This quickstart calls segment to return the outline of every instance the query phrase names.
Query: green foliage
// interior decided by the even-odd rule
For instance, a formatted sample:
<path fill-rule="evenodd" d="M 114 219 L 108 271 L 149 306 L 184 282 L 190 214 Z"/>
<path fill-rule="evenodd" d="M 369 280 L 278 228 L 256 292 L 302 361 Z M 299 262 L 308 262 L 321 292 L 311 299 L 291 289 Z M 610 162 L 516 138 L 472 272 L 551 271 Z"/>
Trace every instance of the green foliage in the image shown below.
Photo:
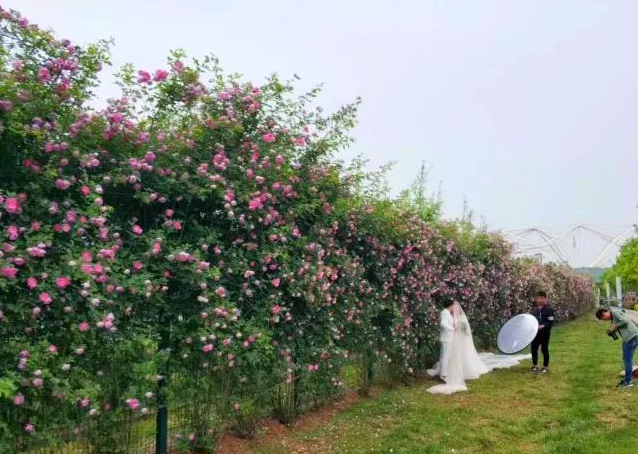
<path fill-rule="evenodd" d="M 609 282 L 614 288 L 616 276 L 621 277 L 622 286 L 625 291 L 631 290 L 635 291 L 638 290 L 638 238 L 631 238 L 624 243 L 621 247 L 615 264 L 604 272 L 600 280 L 602 282 Z"/>

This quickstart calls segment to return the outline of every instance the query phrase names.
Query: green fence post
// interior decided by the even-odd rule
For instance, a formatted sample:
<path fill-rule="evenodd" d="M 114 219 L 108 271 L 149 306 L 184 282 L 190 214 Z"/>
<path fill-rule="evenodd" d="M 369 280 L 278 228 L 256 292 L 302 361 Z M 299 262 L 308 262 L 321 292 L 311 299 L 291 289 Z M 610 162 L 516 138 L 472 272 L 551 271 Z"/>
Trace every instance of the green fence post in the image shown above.
<path fill-rule="evenodd" d="M 155 454 L 168 454 L 168 409 L 163 396 L 162 389 L 164 380 L 163 378 L 159 380 L 158 393 L 158 404 L 156 416 L 156 447 Z"/>

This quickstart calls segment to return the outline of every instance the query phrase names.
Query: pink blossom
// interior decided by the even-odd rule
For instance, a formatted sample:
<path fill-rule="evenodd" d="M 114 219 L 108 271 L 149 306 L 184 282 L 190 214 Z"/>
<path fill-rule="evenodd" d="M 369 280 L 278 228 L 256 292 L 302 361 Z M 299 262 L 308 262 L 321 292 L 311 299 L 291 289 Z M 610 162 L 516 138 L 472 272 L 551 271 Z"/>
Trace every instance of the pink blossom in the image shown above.
<path fill-rule="evenodd" d="M 276 138 L 275 134 L 271 132 L 268 132 L 262 136 L 263 141 L 267 143 L 271 143 L 275 142 Z"/>
<path fill-rule="evenodd" d="M 39 295 L 39 300 L 42 304 L 49 305 L 53 300 L 52 298 L 48 293 L 44 292 Z"/>
<path fill-rule="evenodd" d="M 26 281 L 26 283 L 27 287 L 31 290 L 35 289 L 38 285 L 37 279 L 33 277 L 28 277 Z"/>
<path fill-rule="evenodd" d="M 132 229 L 132 231 L 134 234 L 139 236 L 140 235 L 143 233 L 143 229 L 138 225 L 134 225 Z"/>
<path fill-rule="evenodd" d="M 168 76 L 168 72 L 164 70 L 160 69 L 158 69 L 157 71 L 156 69 L 153 79 L 156 82 L 165 81 Z"/>
<path fill-rule="evenodd" d="M 27 252 L 33 257 L 35 257 L 40 258 L 45 256 L 46 254 L 46 250 L 40 247 L 31 247 L 27 249 Z"/>
<path fill-rule="evenodd" d="M 126 400 L 126 403 L 130 409 L 134 411 L 135 410 L 140 407 L 140 403 L 138 399 L 134 398 L 130 398 Z"/>
<path fill-rule="evenodd" d="M 138 77 L 137 82 L 140 83 L 147 84 L 151 84 L 151 75 L 146 71 L 141 70 L 139 71 L 138 72 Z"/>
<path fill-rule="evenodd" d="M 271 281 L 271 282 L 274 287 L 279 287 L 281 280 L 280 282 L 280 278 L 276 278 Z"/>
<path fill-rule="evenodd" d="M 254 211 L 263 208 L 263 204 L 260 197 L 256 197 L 256 198 L 251 199 L 248 206 L 249 210 Z"/>
<path fill-rule="evenodd" d="M 202 347 L 202 351 L 205 353 L 208 353 L 214 350 L 214 345 L 209 343 L 210 344 L 207 344 Z"/>
<path fill-rule="evenodd" d="M 10 241 L 14 241 L 18 239 L 20 233 L 18 227 L 14 225 L 10 225 L 7 229 L 7 236 Z"/>
<path fill-rule="evenodd" d="M 14 405 L 19 406 L 23 405 L 25 402 L 25 397 L 23 394 L 19 393 L 15 395 L 13 399 Z"/>
<path fill-rule="evenodd" d="M 223 287 L 218 287 L 215 292 L 219 297 L 225 297 L 227 294 L 226 289 Z"/>
<path fill-rule="evenodd" d="M 35 426 L 33 424 L 29 423 L 28 423 L 24 426 L 24 430 L 27 432 L 31 432 L 35 431 Z"/>
<path fill-rule="evenodd" d="M 57 353 L 57 346 L 56 346 L 52 344 L 48 347 L 48 351 L 51 353 Z"/>
<path fill-rule="evenodd" d="M 0 100 L 0 108 L 5 111 L 8 111 L 12 109 L 13 107 L 13 103 L 9 100 Z"/>
<path fill-rule="evenodd" d="M 5 278 L 8 279 L 14 279 L 16 278 L 18 273 L 18 269 L 11 267 L 4 267 L 0 269 L 0 275 Z"/>
<path fill-rule="evenodd" d="M 79 324 L 79 331 L 81 332 L 85 332 L 89 330 L 89 323 L 85 321 Z"/>
<path fill-rule="evenodd" d="M 65 276 L 61 276 L 57 278 L 56 279 L 56 283 L 57 287 L 63 289 L 67 287 L 71 284 L 71 280 L 69 277 Z"/>
<path fill-rule="evenodd" d="M 52 77 L 47 67 L 40 67 L 38 71 L 38 80 L 44 83 L 50 81 Z"/>
<path fill-rule="evenodd" d="M 60 190 L 66 190 L 70 187 L 71 183 L 67 180 L 61 179 L 57 179 L 55 183 L 56 188 Z"/>
<path fill-rule="evenodd" d="M 184 71 L 184 64 L 180 61 L 174 61 L 171 66 L 174 71 L 179 74 Z"/>
<path fill-rule="evenodd" d="M 282 310 L 281 306 L 277 305 L 276 305 L 272 307 L 272 313 L 276 315 L 280 314 L 281 310 Z"/>
<path fill-rule="evenodd" d="M 7 197 L 7 198 L 4 202 L 4 208 L 7 212 L 8 213 L 14 214 L 18 214 L 23 210 L 20 206 L 20 202 L 14 197 Z"/>

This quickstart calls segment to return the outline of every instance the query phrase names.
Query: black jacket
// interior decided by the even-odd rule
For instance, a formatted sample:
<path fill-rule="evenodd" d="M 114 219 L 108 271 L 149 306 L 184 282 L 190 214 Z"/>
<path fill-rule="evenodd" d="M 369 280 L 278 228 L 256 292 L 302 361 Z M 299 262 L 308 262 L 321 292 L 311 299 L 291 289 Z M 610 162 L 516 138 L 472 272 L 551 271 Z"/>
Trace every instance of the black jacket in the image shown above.
<path fill-rule="evenodd" d="M 530 312 L 531 316 L 532 315 L 538 320 L 539 326 L 544 326 L 543 330 L 550 331 L 555 321 L 555 316 L 553 308 L 549 305 L 546 305 L 542 307 L 535 306 Z"/>

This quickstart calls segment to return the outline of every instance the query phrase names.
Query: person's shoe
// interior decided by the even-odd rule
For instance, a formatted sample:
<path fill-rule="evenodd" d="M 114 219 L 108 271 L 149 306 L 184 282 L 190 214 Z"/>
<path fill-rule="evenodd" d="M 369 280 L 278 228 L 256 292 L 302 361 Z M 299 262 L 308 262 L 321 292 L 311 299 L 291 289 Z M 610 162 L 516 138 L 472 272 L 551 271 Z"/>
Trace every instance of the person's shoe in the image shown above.
<path fill-rule="evenodd" d="M 534 373 L 538 373 L 539 369 L 538 366 L 535 365 L 531 367 L 531 372 Z"/>
<path fill-rule="evenodd" d="M 618 389 L 626 389 L 634 387 L 634 383 L 632 382 L 626 383 L 623 379 L 617 386 Z"/>
<path fill-rule="evenodd" d="M 546 374 L 548 373 L 548 369 L 547 367 L 543 367 L 542 369 L 541 367 L 540 374 Z"/>

